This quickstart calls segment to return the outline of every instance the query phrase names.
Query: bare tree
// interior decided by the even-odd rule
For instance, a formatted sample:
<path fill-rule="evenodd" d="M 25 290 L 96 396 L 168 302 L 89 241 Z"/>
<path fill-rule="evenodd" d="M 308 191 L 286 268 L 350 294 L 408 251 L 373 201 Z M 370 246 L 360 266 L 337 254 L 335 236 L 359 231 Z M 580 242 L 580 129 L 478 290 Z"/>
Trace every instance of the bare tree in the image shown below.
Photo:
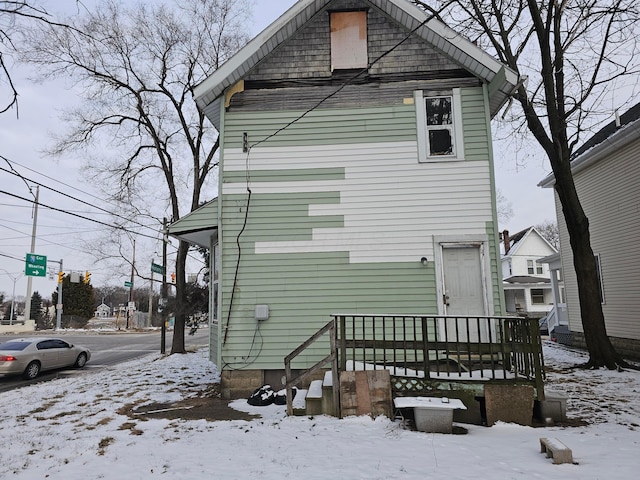
<path fill-rule="evenodd" d="M 549 242 L 552 246 L 558 250 L 560 248 L 558 224 L 554 221 L 548 220 L 542 221 L 542 223 L 535 225 L 536 230 L 541 234 L 543 238 Z"/>
<path fill-rule="evenodd" d="M 138 222 L 153 218 L 158 229 L 167 213 L 173 222 L 200 205 L 205 187 L 216 189 L 211 175 L 217 164 L 218 140 L 210 141 L 215 136 L 192 100 L 192 89 L 248 40 L 242 26 L 249 15 L 247 0 L 176 0 L 171 6 L 155 2 L 128 7 L 114 0 L 105 0 L 94 11 L 70 20 L 73 30 L 41 25 L 29 33 L 22 59 L 36 65 L 43 78 L 71 78 L 82 91 L 83 102 L 78 108 L 68 111 L 64 118 L 70 129 L 58 139 L 51 153 L 60 154 L 76 149 L 87 152 L 87 171 L 96 183 L 105 187 L 112 201 L 120 202 L 123 208 L 120 218 L 126 213 Z M 176 256 L 176 295 L 178 305 L 185 305 L 185 267 L 189 246 L 181 241 Z M 171 353 L 184 352 L 184 315 L 178 307 Z"/>
<path fill-rule="evenodd" d="M 513 215 L 513 211 L 512 204 L 504 195 L 499 189 L 496 193 L 496 197 L 497 211 L 498 221 L 504 224 L 510 220 Z"/>
<path fill-rule="evenodd" d="M 607 334 L 599 293 L 596 265 L 590 241 L 589 222 L 578 197 L 571 170 L 572 153 L 588 131 L 601 119 L 608 91 L 627 82 L 637 82 L 639 59 L 638 38 L 640 19 L 637 0 L 552 0 L 545 2 L 530 0 L 448 0 L 428 5 L 424 1 L 412 0 L 430 12 L 436 8 L 451 26 L 496 55 L 505 64 L 518 73 L 523 80 L 512 94 L 517 104 L 512 117 L 521 121 L 516 126 L 531 133 L 549 159 L 555 179 L 555 190 L 561 204 L 574 258 L 584 334 L 590 357 L 586 366 L 593 368 L 605 366 L 612 369 L 626 364 L 613 347 Z"/>
<path fill-rule="evenodd" d="M 28 1 L 24 0 L 0 0 L 0 84 L 5 91 L 0 91 L 0 115 L 15 107 L 17 116 L 19 92 L 12 78 L 10 59 L 11 55 L 17 52 L 16 37 L 20 36 L 22 28 L 26 28 L 34 23 L 43 23 L 62 28 L 69 28 L 67 25 L 53 21 L 49 14 L 40 4 L 39 0 Z"/>
<path fill-rule="evenodd" d="M 638 12 L 636 2 L 631 0 L 601 1 L 570 0 L 540 4 L 532 0 L 497 2 L 489 0 L 451 1 L 448 17 L 475 40 L 494 51 L 501 61 L 520 74 L 523 81 L 513 93 L 525 122 L 520 125 L 530 131 L 549 159 L 555 178 L 555 189 L 561 204 L 574 256 L 584 333 L 590 357 L 587 366 L 615 368 L 625 363 L 615 351 L 607 335 L 602 308 L 599 299 L 596 266 L 590 242 L 589 223 L 578 198 L 570 166 L 573 151 L 588 129 L 597 122 L 597 117 L 608 88 L 626 77 L 637 75 L 637 39 Z"/>

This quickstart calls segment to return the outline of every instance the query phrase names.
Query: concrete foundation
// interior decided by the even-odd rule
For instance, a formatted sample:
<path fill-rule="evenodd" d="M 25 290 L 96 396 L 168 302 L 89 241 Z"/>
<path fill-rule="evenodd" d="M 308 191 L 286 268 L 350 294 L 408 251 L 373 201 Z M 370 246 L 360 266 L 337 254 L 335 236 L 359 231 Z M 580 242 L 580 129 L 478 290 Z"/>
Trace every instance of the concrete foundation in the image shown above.
<path fill-rule="evenodd" d="M 243 398 L 247 398 L 258 388 L 264 385 L 264 375 L 262 370 L 224 370 L 221 374 L 221 394 L 223 398 L 229 400 Z"/>

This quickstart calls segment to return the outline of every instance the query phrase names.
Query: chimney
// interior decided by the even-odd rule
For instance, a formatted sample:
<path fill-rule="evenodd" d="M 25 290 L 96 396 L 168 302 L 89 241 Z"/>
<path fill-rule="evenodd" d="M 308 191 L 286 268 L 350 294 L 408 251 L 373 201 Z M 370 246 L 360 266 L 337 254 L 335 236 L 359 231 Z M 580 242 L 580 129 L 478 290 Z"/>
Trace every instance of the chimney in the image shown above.
<path fill-rule="evenodd" d="M 509 232 L 508 230 L 504 230 L 502 236 L 504 247 L 504 252 L 505 256 L 509 252 L 510 248 L 510 241 Z"/>
<path fill-rule="evenodd" d="M 621 120 L 620 115 L 618 110 L 616 110 L 615 113 L 615 121 L 616 129 L 619 129 L 621 126 Z"/>

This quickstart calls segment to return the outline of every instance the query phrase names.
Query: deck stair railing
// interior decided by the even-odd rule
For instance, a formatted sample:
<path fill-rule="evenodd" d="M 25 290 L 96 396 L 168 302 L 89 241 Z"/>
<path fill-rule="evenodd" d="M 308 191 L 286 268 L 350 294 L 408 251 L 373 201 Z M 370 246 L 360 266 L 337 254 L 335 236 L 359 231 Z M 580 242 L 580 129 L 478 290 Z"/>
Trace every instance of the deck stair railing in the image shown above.
<path fill-rule="evenodd" d="M 333 404 L 339 413 L 339 404 L 338 357 L 336 320 L 332 320 L 287 356 L 284 361 L 285 365 L 286 385 L 287 413 L 290 417 L 293 413 L 293 387 L 298 385 L 307 383 L 313 376 L 326 369 L 327 364 L 330 364 L 333 380 L 332 384 L 333 400 Z M 313 347 L 316 342 L 326 341 L 327 336 L 329 340 L 330 353 L 325 357 L 299 372 L 294 374 L 292 366 L 295 360 L 308 349 Z"/>

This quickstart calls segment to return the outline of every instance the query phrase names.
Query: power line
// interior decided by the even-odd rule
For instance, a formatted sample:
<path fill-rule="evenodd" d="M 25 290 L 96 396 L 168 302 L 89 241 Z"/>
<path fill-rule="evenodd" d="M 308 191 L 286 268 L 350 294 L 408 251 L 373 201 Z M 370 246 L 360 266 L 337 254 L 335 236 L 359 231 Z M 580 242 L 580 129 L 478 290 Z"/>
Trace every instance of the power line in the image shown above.
<path fill-rule="evenodd" d="M 12 259 L 18 261 L 24 261 L 24 258 L 18 258 L 11 255 L 0 253 L 0 256 Z"/>
<path fill-rule="evenodd" d="M 372 67 L 385 57 L 393 52 L 403 44 L 422 27 L 437 16 L 436 12 L 428 17 L 410 32 L 398 43 L 380 55 L 365 67 L 344 82 L 335 90 L 320 100 L 313 106 L 293 120 L 273 133 L 249 146 L 249 151 L 254 147 L 266 142 L 288 128 L 298 122 L 317 109 L 324 103 L 339 93 L 362 75 L 369 72 Z"/>
<path fill-rule="evenodd" d="M 86 201 L 65 193 L 34 180 L 23 176 L 14 169 L 10 170 L 0 167 L 0 171 L 4 171 L 20 178 L 26 181 L 27 180 L 46 189 L 50 190 L 65 197 L 69 198 L 73 200 L 81 203 L 86 204 Z M 108 214 L 132 223 L 145 228 L 153 229 L 153 227 L 148 226 L 134 220 L 132 220 L 116 213 L 95 205 L 90 206 Z M 9 160 L 4 157 L 2 157 L 6 162 L 11 163 Z M 105 203 L 109 203 L 107 201 L 101 200 Z"/>
<path fill-rule="evenodd" d="M 111 228 L 136 235 L 152 239 L 157 241 L 157 237 L 156 237 L 131 230 L 123 226 L 110 224 L 75 213 L 58 208 L 45 204 L 39 202 L 39 205 L 45 208 L 79 218 Z M 0 189 L 0 194 L 4 194 L 30 203 L 35 203 L 35 201 Z"/>

